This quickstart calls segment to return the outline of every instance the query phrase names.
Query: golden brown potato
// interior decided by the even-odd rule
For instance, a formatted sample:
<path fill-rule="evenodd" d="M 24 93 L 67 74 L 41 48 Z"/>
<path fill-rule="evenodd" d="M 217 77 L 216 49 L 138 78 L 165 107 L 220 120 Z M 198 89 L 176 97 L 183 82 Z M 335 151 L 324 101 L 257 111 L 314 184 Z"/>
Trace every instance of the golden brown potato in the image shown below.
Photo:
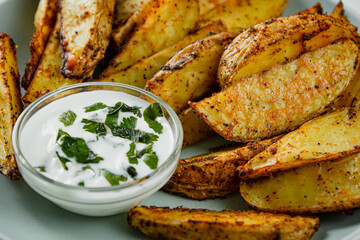
<path fill-rule="evenodd" d="M 123 26 L 127 21 L 142 5 L 143 4 L 148 1 L 153 1 L 151 0 L 124 0 L 120 1 L 116 1 L 115 9 L 114 24 L 116 28 Z"/>
<path fill-rule="evenodd" d="M 188 107 L 188 101 L 197 99 L 216 90 L 217 86 L 216 77 L 219 60 L 225 48 L 234 38 L 234 34 L 224 32 L 195 42 L 176 54 L 166 65 L 162 66 L 160 71 L 151 79 L 147 81 L 145 89 L 158 96 L 170 105 L 174 110 L 178 114 Z"/>
<path fill-rule="evenodd" d="M 121 46 L 120 52 L 110 61 L 110 65 L 103 71 L 103 76 L 107 76 L 112 73 L 119 71 L 128 67 L 134 63 L 144 58 L 148 57 L 185 38 L 196 26 L 199 8 L 198 1 L 178 0 L 165 0 L 161 1 L 156 1 L 154 6 L 151 10 L 149 14 L 147 14 L 143 23 L 135 26 L 131 32 L 132 36 L 128 38 L 125 44 Z"/>
<path fill-rule="evenodd" d="M 339 1 L 335 8 L 331 14 L 331 16 L 342 20 L 347 22 L 348 20 L 346 15 L 345 15 L 342 1 Z"/>
<path fill-rule="evenodd" d="M 266 148 L 277 141 L 279 137 L 258 142 L 253 142 L 243 146 L 238 146 L 227 149 L 198 156 L 191 157 L 187 159 L 181 159 L 172 177 L 162 189 L 168 192 L 175 193 L 194 199 L 206 199 L 219 197 L 223 197 L 239 190 L 240 179 L 236 170 L 237 167 L 243 165 L 253 157 L 261 152 Z"/>
<path fill-rule="evenodd" d="M 297 15 L 286 17 L 282 17 L 275 20 L 269 20 L 257 25 L 243 32 L 233 40 L 223 55 L 219 66 L 218 77 L 220 85 L 223 89 L 245 77 L 267 70 L 277 63 L 285 63 L 297 58 L 304 53 L 312 51 L 325 46 L 341 38 L 348 38 L 353 40 L 356 44 L 360 45 L 360 38 L 355 27 L 348 23 L 330 16 L 318 14 L 308 14 L 304 15 Z"/>
<path fill-rule="evenodd" d="M 360 106 L 360 71 L 359 69 L 353 78 L 350 84 L 346 89 L 344 93 L 338 98 L 336 100 L 332 107 L 335 109 L 340 109 L 344 107 L 353 107 Z"/>
<path fill-rule="evenodd" d="M 194 113 L 191 108 L 186 108 L 179 116 L 179 118 L 181 122 L 183 129 L 183 148 L 194 144 L 211 136 L 215 134 L 215 132 L 201 119 L 197 117 Z"/>
<path fill-rule="evenodd" d="M 105 77 L 100 78 L 98 81 L 107 82 L 116 82 L 128 84 L 142 88 L 146 85 L 146 81 L 152 78 L 155 73 L 159 71 L 161 67 L 179 51 L 194 41 L 199 40 L 218 33 L 226 31 L 226 28 L 221 21 L 217 21 L 205 27 L 192 34 L 189 35 L 179 42 L 147 58 L 141 60 L 135 63 L 129 67 L 120 71 L 111 74 Z"/>
<path fill-rule="evenodd" d="M 230 210 L 218 211 L 203 209 L 191 209 L 179 207 L 172 209 L 167 208 L 138 206 L 131 209 L 128 215 L 128 222 L 132 227 L 146 235 L 158 239 L 220 239 L 269 240 L 273 239 L 290 240 L 301 240 L 310 239 L 317 230 L 319 225 L 319 219 L 310 217 L 290 216 L 281 214 L 263 213 L 252 211 L 232 211 Z"/>
<path fill-rule="evenodd" d="M 296 130 L 288 134 L 263 152 L 253 158 L 243 166 L 238 168 L 242 179 L 252 179 L 264 176 L 268 176 L 275 172 L 298 167 L 306 164 L 329 160 L 337 159 L 344 156 L 360 152 L 360 108 L 346 108 L 322 116 L 314 119 L 306 123 Z"/>
<path fill-rule="evenodd" d="M 350 40 L 344 40 L 302 55 L 297 59 L 285 64 L 276 65 L 266 72 L 257 74 L 244 78 L 221 92 L 191 105 L 198 115 L 206 121 L 212 128 L 226 139 L 239 142 L 274 136 L 296 128 L 305 122 L 324 112 L 329 105 L 339 96 L 343 93 L 353 77 L 359 64 L 359 47 Z"/>
<path fill-rule="evenodd" d="M 302 11 L 301 11 L 297 13 L 301 15 L 310 14 L 317 14 L 315 13 L 322 14 L 323 12 L 323 10 L 320 2 L 317 3 L 312 7 L 308 9 L 306 9 Z"/>
<path fill-rule="evenodd" d="M 40 0 L 38 6 L 37 10 L 35 14 L 34 22 L 35 28 L 31 42 L 29 43 L 30 55 L 30 59 L 26 66 L 24 75 L 23 75 L 21 84 L 23 88 L 27 89 L 30 83 L 38 65 L 43 52 L 44 52 L 46 45 L 55 24 L 58 10 L 57 5 L 57 0 Z"/>
<path fill-rule="evenodd" d="M 12 144 L 12 130 L 16 120 L 20 114 L 23 107 L 21 101 L 21 97 L 19 83 L 19 78 L 20 78 L 17 65 L 16 50 L 15 44 L 8 34 L 0 33 L 0 107 L 1 111 L 0 120 L 0 172 L 6 176 L 13 180 L 21 178 L 18 170 Z"/>
<path fill-rule="evenodd" d="M 74 79 L 66 78 L 60 73 L 61 61 L 61 50 L 59 38 L 60 24 L 60 16 L 59 14 L 56 24 L 52 33 L 49 39 L 45 50 L 42 56 L 37 69 L 34 75 L 30 85 L 22 99 L 26 106 L 41 96 L 49 92 L 57 89 L 61 87 L 73 84 L 82 82 L 82 79 Z"/>
<path fill-rule="evenodd" d="M 236 32 L 254 25 L 260 22 L 264 21 L 268 19 L 279 17 L 287 5 L 288 0 L 275 0 L 271 1 L 263 0 L 247 0 L 243 1 L 235 0 L 223 0 L 221 1 L 213 1 L 213 7 L 201 15 L 199 21 L 201 26 L 206 25 L 216 20 L 222 19 L 226 25 L 231 32 Z"/>
<path fill-rule="evenodd" d="M 117 14 L 123 14 L 121 20 L 119 20 L 119 15 L 117 22 L 120 22 L 124 24 L 120 24 L 112 31 L 111 36 L 112 44 L 116 47 L 112 51 L 116 51 L 122 47 L 132 36 L 137 31 L 136 29 L 144 23 L 148 15 L 152 10 L 154 6 L 157 1 L 155 0 L 145 0 L 141 1 L 135 0 L 126 0 L 119 3 L 116 10 L 121 12 Z M 125 19 L 128 14 L 124 14 L 123 12 L 130 8 L 132 2 L 138 2 L 138 7 L 134 6 L 135 8 L 133 13 L 130 13 L 129 19 Z M 125 7 L 130 4 L 129 8 Z"/>
<path fill-rule="evenodd" d="M 82 0 L 82 2 L 70 0 L 60 0 L 61 23 L 60 40 L 62 51 L 62 59 L 61 72 L 65 77 L 82 79 L 93 71 L 100 60 L 104 57 L 106 49 L 109 43 L 112 26 L 112 22 L 115 5 L 115 0 Z"/>
<path fill-rule="evenodd" d="M 360 183 L 360 154 L 356 153 L 336 161 L 328 161 L 309 165 L 287 171 L 283 171 L 278 173 L 272 177 L 245 181 L 241 182 L 240 191 L 245 201 L 251 206 L 257 209 L 267 211 L 285 212 L 295 214 L 346 211 L 360 206 L 360 193 L 359 189 Z"/>

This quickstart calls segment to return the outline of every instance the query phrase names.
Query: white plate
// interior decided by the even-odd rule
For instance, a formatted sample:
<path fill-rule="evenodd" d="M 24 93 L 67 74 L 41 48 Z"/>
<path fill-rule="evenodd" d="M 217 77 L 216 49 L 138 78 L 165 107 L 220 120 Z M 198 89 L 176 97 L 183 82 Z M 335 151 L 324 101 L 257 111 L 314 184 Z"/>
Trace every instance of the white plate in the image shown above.
<path fill-rule="evenodd" d="M 17 240 L 28 239 L 124 239 L 147 239 L 143 235 L 127 226 L 126 213 L 120 214 L 114 216 L 101 218 L 86 217 L 74 214 L 60 208 L 43 198 L 30 189 L 23 180 L 12 182 L 0 174 L 0 240 L 7 239 Z M 18 62 L 21 75 L 29 57 L 28 42 L 30 41 L 33 29 L 33 16 L 38 2 L 27 0 L 0 0 L 0 32 L 8 33 L 14 40 L 18 46 Z M 234 194 L 225 199 L 208 200 L 204 201 L 194 201 L 160 192 L 158 192 L 142 203 L 147 205 L 166 206 L 174 207 L 179 206 L 198 208 L 206 208 L 218 210 L 229 209 L 237 210 L 246 209 L 246 205 L 239 194 Z M 360 228 L 360 209 L 354 211 L 352 215 L 347 216 L 340 214 L 327 214 L 321 215 L 320 229 L 312 239 L 339 240 Z M 360 26 L 360 0 L 344 0 L 345 9 L 350 21 L 356 26 Z M 222 141 L 218 138 L 214 138 L 183 150 L 182 157 L 186 157 L 207 151 L 211 147 Z M 283 15 L 290 15 L 298 11 L 314 5 L 317 1 L 303 0 L 291 0 Z M 321 1 L 325 10 L 331 12 L 337 1 L 333 0 Z M 346 239 L 355 239 L 360 233 L 357 233 Z"/>

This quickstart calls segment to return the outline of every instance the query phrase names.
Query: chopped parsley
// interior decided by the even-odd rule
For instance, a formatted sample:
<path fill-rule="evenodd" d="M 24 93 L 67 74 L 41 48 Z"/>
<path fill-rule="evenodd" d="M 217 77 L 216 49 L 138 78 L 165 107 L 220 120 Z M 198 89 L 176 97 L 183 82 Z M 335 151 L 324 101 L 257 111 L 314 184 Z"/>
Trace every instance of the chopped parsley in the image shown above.
<path fill-rule="evenodd" d="M 142 117 L 141 110 L 140 112 L 140 107 L 134 106 L 129 106 L 126 104 L 121 102 L 117 102 L 114 107 L 108 107 L 109 111 L 109 112 L 107 113 L 111 115 L 119 112 L 130 112 L 138 116 L 138 117 Z"/>
<path fill-rule="evenodd" d="M 103 123 L 97 122 L 92 120 L 84 119 L 82 119 L 81 123 L 84 123 L 83 129 L 86 131 L 96 134 L 100 136 L 105 136 L 107 133 L 107 129 L 106 131 L 105 124 Z"/>
<path fill-rule="evenodd" d="M 89 149 L 84 139 L 80 138 L 72 137 L 67 133 L 59 129 L 58 133 L 57 140 L 60 141 L 60 146 L 65 155 L 70 158 L 73 157 L 75 158 L 76 162 L 81 163 L 97 163 L 104 159 L 103 158 L 97 155 Z M 58 154 L 59 159 L 63 162 L 63 158 L 62 160 Z"/>
<path fill-rule="evenodd" d="M 76 114 L 70 110 L 69 111 L 62 113 L 59 118 L 59 121 L 63 123 L 65 127 L 70 126 L 73 124 L 76 118 Z"/>
<path fill-rule="evenodd" d="M 117 175 L 112 173 L 105 169 L 102 169 L 103 175 L 108 182 L 113 186 L 115 185 L 119 185 L 119 182 L 122 181 L 127 181 L 127 177 L 122 175 Z"/>
<path fill-rule="evenodd" d="M 40 172 L 46 172 L 46 170 L 45 166 L 38 166 L 34 168 L 38 169 Z"/>
<path fill-rule="evenodd" d="M 151 169 L 155 169 L 157 168 L 158 158 L 156 154 L 153 150 L 153 148 L 152 150 L 153 144 L 151 144 L 146 147 L 140 151 L 136 151 L 136 146 L 134 142 L 130 143 L 130 150 L 127 152 L 127 156 L 130 164 L 136 164 L 138 163 L 138 159 L 144 156 L 144 161 Z"/>
<path fill-rule="evenodd" d="M 136 146 L 134 142 L 131 142 L 130 145 L 130 149 L 126 154 L 128 158 L 129 162 L 129 163 L 134 164 L 138 164 L 138 158 L 136 152 Z"/>
<path fill-rule="evenodd" d="M 68 170 L 68 167 L 66 166 L 66 162 L 71 162 L 71 160 L 67 158 L 60 156 L 58 152 L 56 150 L 56 154 L 60 161 L 62 165 L 65 170 Z"/>
<path fill-rule="evenodd" d="M 144 161 L 151 169 L 155 169 L 157 168 L 158 160 L 159 160 L 155 152 L 151 152 L 150 154 L 145 155 Z"/>
<path fill-rule="evenodd" d="M 130 166 L 127 168 L 127 173 L 133 178 L 135 178 L 137 175 L 136 169 L 134 167 Z"/>
<path fill-rule="evenodd" d="M 107 106 L 106 104 L 99 102 L 94 104 L 93 104 L 84 108 L 85 110 L 85 112 L 90 112 L 95 111 L 106 108 Z"/>
<path fill-rule="evenodd" d="M 163 112 L 159 103 L 153 103 L 150 105 L 145 109 L 143 114 L 144 116 L 145 121 L 148 123 L 149 127 L 153 129 L 156 133 L 162 133 L 163 127 L 156 119 L 157 117 L 161 117 L 163 116 Z"/>

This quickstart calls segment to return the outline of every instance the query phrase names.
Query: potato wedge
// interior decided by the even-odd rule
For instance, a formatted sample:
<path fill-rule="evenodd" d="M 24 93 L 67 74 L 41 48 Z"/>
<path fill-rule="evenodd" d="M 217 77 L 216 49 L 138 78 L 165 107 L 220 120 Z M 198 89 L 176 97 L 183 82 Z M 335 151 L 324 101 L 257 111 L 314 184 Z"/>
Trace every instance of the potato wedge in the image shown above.
<path fill-rule="evenodd" d="M 46 44 L 54 27 L 56 21 L 56 17 L 58 12 L 57 4 L 57 0 L 40 0 L 38 6 L 37 10 L 35 14 L 34 22 L 35 28 L 31 42 L 29 43 L 30 55 L 30 59 L 26 65 L 25 72 L 22 78 L 21 84 L 24 89 L 27 89 L 30 83 L 38 65 L 46 46 Z"/>
<path fill-rule="evenodd" d="M 120 1 L 116 1 L 115 10 L 115 14 L 113 22 L 114 22 L 115 29 L 124 25 L 125 25 L 128 19 L 146 2 L 152 0 L 124 0 Z"/>
<path fill-rule="evenodd" d="M 298 14 L 300 15 L 311 14 L 317 14 L 315 13 L 321 14 L 323 13 L 323 9 L 320 2 L 317 3 L 312 7 L 299 12 Z"/>
<path fill-rule="evenodd" d="M 342 20 L 348 22 L 347 16 L 345 15 L 342 1 L 339 1 L 338 3 L 331 14 L 331 16 Z"/>
<path fill-rule="evenodd" d="M 174 110 L 178 114 L 188 107 L 188 101 L 197 99 L 216 90 L 217 86 L 216 77 L 219 60 L 225 48 L 233 39 L 235 35 L 231 33 L 224 32 L 195 42 L 176 54 L 166 65 L 162 66 L 160 71 L 151 79 L 147 81 L 145 89 L 158 96 L 170 105 Z"/>
<path fill-rule="evenodd" d="M 135 12 L 131 14 L 131 15 L 124 23 L 119 25 L 112 31 L 111 36 L 112 45 L 116 46 L 112 48 L 114 48 L 115 54 L 110 54 L 115 56 L 117 51 L 135 34 L 136 28 L 142 25 L 145 21 L 148 15 L 152 10 L 157 1 L 155 0 L 142 0 L 139 4 Z M 120 7 L 122 3 L 126 6 L 128 2 L 139 1 L 137 0 L 128 0 L 120 2 Z"/>
<path fill-rule="evenodd" d="M 148 57 L 185 38 L 196 26 L 199 8 L 198 1 L 178 0 L 165 0 L 161 1 L 156 1 L 154 6 L 151 11 L 146 17 L 144 23 L 137 26 L 135 28 L 132 32 L 134 33 L 121 48 L 119 53 L 110 61 L 110 65 L 103 71 L 103 76 L 107 76 L 112 73 L 119 71 L 128 67 L 134 63 L 144 58 Z"/>
<path fill-rule="evenodd" d="M 206 122 L 199 118 L 195 115 L 191 108 L 186 108 L 179 116 L 179 118 L 181 122 L 183 129 L 183 148 L 194 144 L 211 136 L 215 134 L 215 133 L 206 123 Z"/>
<path fill-rule="evenodd" d="M 188 45 L 194 41 L 199 40 L 218 33 L 227 31 L 224 25 L 221 21 L 217 21 L 212 24 L 201 29 L 194 33 L 189 35 L 179 42 L 147 58 L 141 60 L 135 63 L 129 67 L 120 71 L 111 74 L 105 77 L 100 78 L 98 81 L 109 82 L 116 82 L 128 84 L 142 88 L 146 85 L 146 81 L 152 78 L 155 73 L 159 71 L 161 66 L 162 66 L 176 54 L 180 50 Z"/>
<path fill-rule="evenodd" d="M 344 93 L 338 98 L 336 100 L 334 103 L 333 108 L 336 109 L 340 109 L 344 107 L 355 107 L 360 106 L 360 71 L 359 69 L 353 78 L 350 84 L 346 89 Z"/>
<path fill-rule="evenodd" d="M 253 158 L 243 166 L 238 167 L 241 179 L 252 179 L 264 176 L 268 176 L 278 171 L 294 168 L 310 163 L 319 162 L 329 160 L 337 159 L 344 156 L 360 152 L 360 108 L 347 108 L 345 109 L 336 111 L 314 119 L 306 123 L 296 130 L 288 134 L 263 152 Z"/>
<path fill-rule="evenodd" d="M 199 18 L 200 26 L 204 26 L 216 20 L 222 19 L 226 25 L 231 32 L 237 32 L 250 27 L 260 22 L 264 21 L 268 19 L 279 17 L 284 10 L 287 5 L 288 0 L 275 0 L 271 1 L 263 0 L 250 0 L 246 1 L 232 0 L 227 0 L 223 1 L 217 1 L 212 9 L 202 14 Z"/>
<path fill-rule="evenodd" d="M 131 209 L 128 214 L 128 222 L 132 227 L 146 235 L 158 239 L 238 239 L 269 240 L 273 239 L 290 240 L 300 240 L 310 239 L 313 234 L 317 231 L 319 224 L 319 219 L 310 217 L 290 216 L 281 214 L 263 213 L 252 211 L 232 211 L 230 210 L 218 211 L 203 209 L 191 209 L 179 207 L 174 209 L 155 207 L 138 206 Z"/>
<path fill-rule="evenodd" d="M 238 146 L 228 149 L 192 157 L 187 159 L 181 159 L 178 164 L 177 168 L 171 178 L 163 188 L 167 192 L 180 194 L 187 197 L 200 200 L 219 197 L 223 197 L 239 190 L 240 179 L 236 170 L 237 167 L 245 164 L 250 159 L 264 150 L 269 146 L 277 141 L 281 137 L 276 137 L 274 138 L 258 142 L 252 142 L 244 146 Z"/>
<path fill-rule="evenodd" d="M 49 39 L 45 50 L 42 56 L 38 67 L 34 75 L 30 85 L 25 93 L 23 97 L 23 101 L 25 105 L 29 105 L 30 103 L 34 101 L 41 96 L 49 92 L 57 89 L 61 87 L 73 84 L 82 82 L 82 79 L 75 79 L 66 78 L 60 73 L 60 69 L 62 61 L 61 56 L 61 50 L 59 37 L 60 25 L 60 15 L 58 15 L 57 22 L 51 35 Z M 90 75 L 93 73 L 91 71 Z"/>
<path fill-rule="evenodd" d="M 360 193 L 359 189 L 360 183 L 360 153 L 348 156 L 339 160 L 316 163 L 287 171 L 280 172 L 272 177 L 245 181 L 241 182 L 240 189 L 241 194 L 246 202 L 251 206 L 257 209 L 267 211 L 285 212 L 295 214 L 346 211 L 360 206 Z"/>
<path fill-rule="evenodd" d="M 360 38 L 356 28 L 349 23 L 330 16 L 318 14 L 308 14 L 304 15 L 297 15 L 286 17 L 282 17 L 275 20 L 266 21 L 251 28 L 243 32 L 235 38 L 224 53 L 219 66 L 218 77 L 220 85 L 223 89 L 245 77 L 267 70 L 277 63 L 283 63 L 291 61 L 304 53 L 312 51 L 325 46 L 341 38 L 348 38 L 353 40 L 356 44 L 360 45 Z"/>
<path fill-rule="evenodd" d="M 116 0 L 82 0 L 81 2 L 70 0 L 60 0 L 61 23 L 60 40 L 62 51 L 62 59 L 61 72 L 65 77 L 82 79 L 93 71 L 100 60 L 104 57 L 106 49 L 109 44 L 114 10 Z"/>
<path fill-rule="evenodd" d="M 297 59 L 285 64 L 276 65 L 264 73 L 256 74 L 245 78 L 217 94 L 196 103 L 191 103 L 191 108 L 217 132 L 228 140 L 244 142 L 260 138 L 268 138 L 294 129 L 309 120 L 326 111 L 328 106 L 340 95 L 345 91 L 358 68 L 359 62 L 359 48 L 350 40 L 344 40 L 302 55 Z"/>
<path fill-rule="evenodd" d="M 0 120 L 0 172 L 9 178 L 13 180 L 21 178 L 18 170 L 12 144 L 12 130 L 16 120 L 20 114 L 23 108 L 21 101 L 21 97 L 19 83 L 20 78 L 17 65 L 16 50 L 15 44 L 8 34 L 0 33 L 0 107 L 1 111 Z"/>

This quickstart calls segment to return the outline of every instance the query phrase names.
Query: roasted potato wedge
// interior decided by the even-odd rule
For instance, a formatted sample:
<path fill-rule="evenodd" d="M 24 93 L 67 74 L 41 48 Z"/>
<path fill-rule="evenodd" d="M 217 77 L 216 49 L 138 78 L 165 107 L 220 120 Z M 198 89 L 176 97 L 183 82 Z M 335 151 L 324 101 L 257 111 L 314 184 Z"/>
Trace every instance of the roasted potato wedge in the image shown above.
<path fill-rule="evenodd" d="M 276 65 L 266 72 L 257 74 L 244 78 L 221 92 L 196 103 L 191 103 L 191 108 L 217 132 L 228 140 L 244 142 L 260 138 L 267 138 L 295 129 L 305 122 L 324 112 L 333 101 L 345 91 L 358 68 L 359 60 L 359 47 L 351 40 L 342 40 L 333 44 L 302 55 L 297 59 L 285 64 Z"/>
<path fill-rule="evenodd" d="M 34 75 L 30 85 L 25 93 L 23 97 L 23 101 L 26 106 L 41 96 L 49 92 L 57 89 L 61 87 L 73 84 L 82 82 L 82 79 L 75 79 L 66 78 L 60 73 L 60 69 L 62 61 L 61 56 L 61 50 L 59 37 L 60 25 L 60 16 L 59 14 L 56 24 L 52 33 L 49 39 L 45 50 L 42 56 L 38 67 Z"/>
<path fill-rule="evenodd" d="M 284 10 L 287 5 L 288 0 L 275 0 L 271 1 L 263 0 L 250 0 L 246 1 L 232 0 L 225 0 L 221 1 L 216 1 L 213 8 L 199 16 L 200 27 L 220 19 L 225 23 L 229 30 L 229 31 L 234 32 L 240 31 L 268 19 L 279 17 Z"/>
<path fill-rule="evenodd" d="M 360 153 L 348 156 L 339 160 L 316 163 L 287 171 L 283 171 L 278 173 L 272 177 L 245 181 L 241 182 L 240 189 L 241 194 L 246 202 L 251 206 L 260 210 L 282 212 L 297 214 L 346 211 L 360 206 L 360 193 L 359 189 L 360 183 Z"/>
<path fill-rule="evenodd" d="M 342 1 L 339 1 L 338 3 L 331 14 L 331 16 L 342 20 L 348 22 L 347 16 L 345 15 Z"/>
<path fill-rule="evenodd" d="M 288 134 L 263 152 L 253 158 L 243 166 L 238 168 L 242 179 L 251 179 L 263 176 L 268 176 L 275 172 L 298 167 L 310 163 L 319 162 L 329 160 L 337 159 L 344 156 L 360 152 L 360 108 L 347 108 L 345 109 L 336 111 L 314 119 L 306 123 L 296 130 Z"/>
<path fill-rule="evenodd" d="M 135 11 L 128 19 L 119 20 L 125 23 L 120 25 L 118 19 L 118 26 L 112 31 L 111 35 L 111 39 L 112 43 L 115 47 L 114 51 L 116 51 L 122 47 L 132 36 L 136 32 L 136 28 L 142 25 L 145 21 L 148 15 L 152 10 L 157 1 L 155 0 L 144 0 L 139 2 L 138 6 Z M 126 0 L 119 3 L 118 6 L 120 5 L 120 8 L 122 8 L 122 4 L 124 4 L 124 9 L 120 11 L 125 11 L 127 4 L 132 4 L 130 3 L 139 0 Z M 116 9 L 119 11 L 119 7 Z M 123 14 L 121 17 L 125 17 Z"/>
<path fill-rule="evenodd" d="M 340 109 L 344 107 L 353 107 L 360 106 L 360 70 L 358 70 L 356 74 L 352 80 L 350 84 L 346 89 L 344 93 L 338 98 L 336 100 L 333 106 L 336 109 Z"/>
<path fill-rule="evenodd" d="M 123 0 L 121 1 L 116 1 L 115 10 L 114 22 L 114 26 L 117 28 L 125 25 L 127 21 L 142 5 L 143 4 L 148 1 L 153 1 L 151 0 Z"/>
<path fill-rule="evenodd" d="M 109 82 L 118 82 L 128 84 L 142 88 L 146 85 L 146 81 L 152 78 L 155 73 L 159 71 L 161 66 L 162 66 L 175 55 L 178 51 L 182 49 L 194 41 L 199 40 L 218 33 L 227 31 L 224 25 L 221 21 L 217 21 L 205 27 L 192 34 L 189 35 L 179 42 L 147 58 L 141 60 L 135 63 L 129 67 L 120 71 L 111 74 L 105 77 L 99 79 L 98 81 Z"/>
<path fill-rule="evenodd" d="M 20 91 L 19 82 L 20 78 L 17 65 L 16 50 L 16 46 L 10 36 L 4 33 L 0 33 L 0 107 L 1 111 L 0 120 L 0 172 L 9 178 L 13 180 L 21 178 L 18 170 L 12 144 L 12 130 L 16 120 L 20 114 L 23 108 Z"/>
<path fill-rule="evenodd" d="M 183 130 L 183 148 L 194 144 L 211 136 L 215 134 L 215 132 L 201 119 L 197 117 L 194 113 L 191 108 L 186 108 L 179 116 L 179 118 L 181 122 Z"/>
<path fill-rule="evenodd" d="M 128 214 L 128 222 L 132 227 L 146 235 L 158 239 L 238 239 L 269 240 L 273 239 L 292 240 L 300 240 L 310 239 L 313 234 L 317 231 L 319 224 L 319 219 L 310 217 L 290 216 L 281 214 L 263 213 L 252 211 L 232 211 L 230 210 L 218 211 L 203 209 L 191 209 L 179 207 L 172 209 L 167 208 L 138 206 L 131 209 Z"/>
<path fill-rule="evenodd" d="M 179 113 L 188 107 L 188 101 L 197 99 L 212 92 L 217 89 L 217 84 L 216 77 L 219 60 L 225 48 L 233 39 L 235 35 L 231 33 L 224 32 L 216 35 L 211 36 L 199 41 L 195 42 L 176 54 L 166 65 L 162 66 L 160 71 L 151 79 L 147 81 L 145 89 L 161 98 L 171 106 L 178 115 Z"/>
<path fill-rule="evenodd" d="M 46 46 L 46 44 L 54 27 L 56 21 L 56 17 L 58 12 L 57 4 L 57 0 L 40 0 L 38 6 L 37 10 L 35 14 L 34 21 L 35 28 L 31 42 L 29 43 L 30 55 L 30 59 L 26 65 L 25 72 L 22 78 L 21 84 L 24 89 L 27 89 L 30 83 L 38 65 Z"/>
<path fill-rule="evenodd" d="M 104 57 L 106 49 L 109 44 L 115 5 L 116 0 L 82 0 L 80 5 L 78 1 L 68 0 L 60 0 L 61 6 L 61 23 L 60 40 L 62 52 L 62 59 L 61 72 L 65 77 L 82 79 L 92 73 L 99 61 Z"/>
<path fill-rule="evenodd" d="M 196 26 L 199 8 L 198 1 L 178 0 L 165 0 L 161 1 L 156 1 L 154 6 L 149 14 L 145 16 L 145 21 L 134 28 L 133 34 L 121 48 L 119 53 L 110 61 L 110 65 L 103 71 L 103 76 L 107 76 L 112 73 L 119 71 L 128 67 L 134 63 L 144 58 L 148 57 L 185 38 Z"/>
<path fill-rule="evenodd" d="M 297 58 L 302 54 L 312 51 L 325 46 L 341 38 L 348 38 L 353 40 L 356 44 L 360 45 L 360 38 L 355 27 L 349 23 L 330 16 L 318 14 L 308 14 L 304 15 L 297 15 L 286 17 L 282 17 L 275 20 L 269 20 L 257 25 L 243 32 L 234 39 L 222 56 L 218 73 L 218 79 L 221 87 L 225 88 L 243 78 L 269 69 L 277 63 L 285 63 Z"/>
<path fill-rule="evenodd" d="M 323 13 L 323 9 L 320 2 L 317 3 L 312 7 L 299 12 L 298 13 L 299 15 L 312 14 L 317 14 L 315 13 L 321 14 Z"/>
<path fill-rule="evenodd" d="M 281 137 L 275 137 L 275 138 L 257 142 L 252 142 L 244 146 L 236 147 L 189 158 L 180 160 L 174 174 L 163 188 L 167 192 L 180 194 L 187 197 L 200 200 L 218 197 L 223 197 L 239 190 L 240 179 L 236 170 L 237 167 L 243 165 L 253 157 L 278 140 Z"/>

